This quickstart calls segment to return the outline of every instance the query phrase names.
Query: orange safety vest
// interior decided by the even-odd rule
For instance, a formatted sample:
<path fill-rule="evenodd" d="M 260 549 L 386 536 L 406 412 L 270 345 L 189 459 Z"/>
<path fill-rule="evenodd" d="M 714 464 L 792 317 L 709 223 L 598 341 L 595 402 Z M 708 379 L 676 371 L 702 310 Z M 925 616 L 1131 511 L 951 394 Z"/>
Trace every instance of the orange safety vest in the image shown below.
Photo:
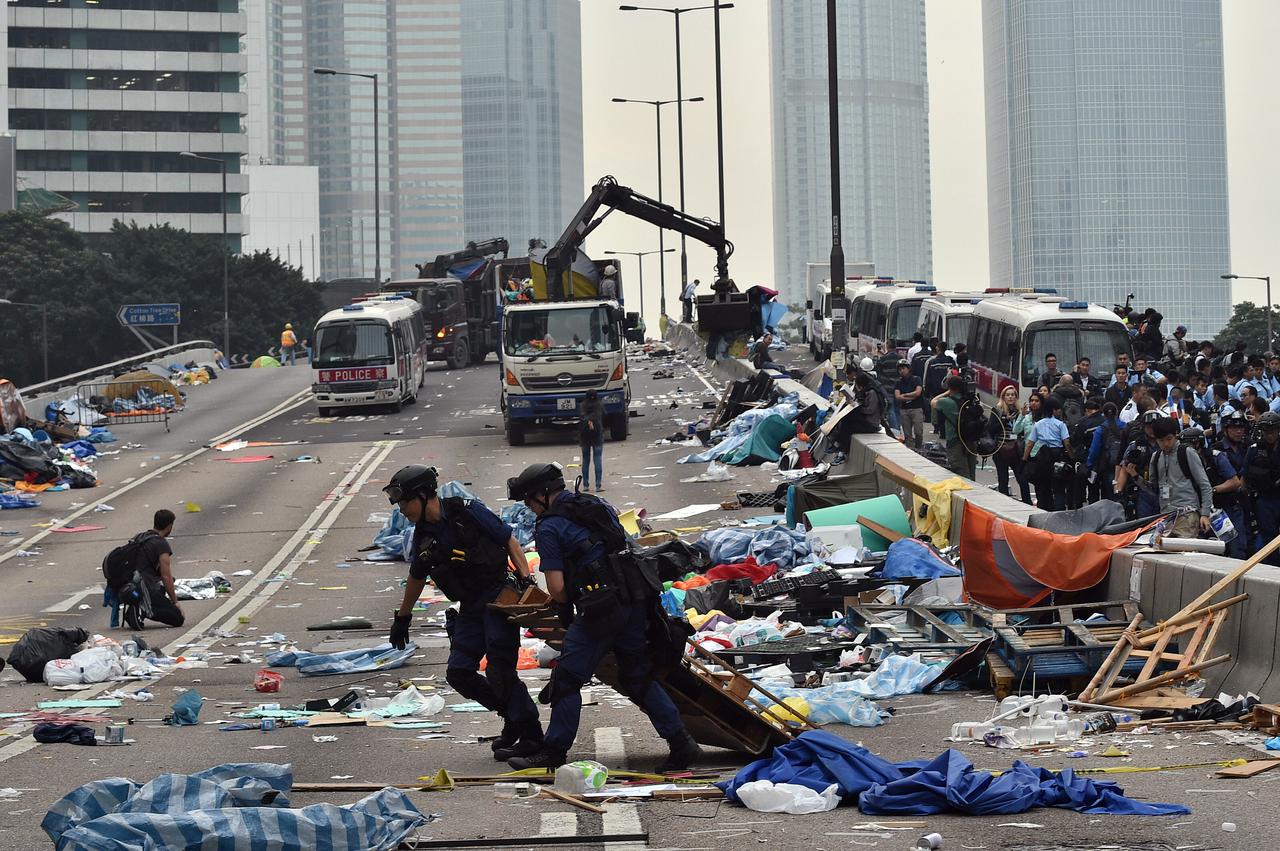
<path fill-rule="evenodd" d="M 297 338 L 292 330 L 284 330 L 281 335 L 281 347 L 292 347 L 297 345 Z"/>

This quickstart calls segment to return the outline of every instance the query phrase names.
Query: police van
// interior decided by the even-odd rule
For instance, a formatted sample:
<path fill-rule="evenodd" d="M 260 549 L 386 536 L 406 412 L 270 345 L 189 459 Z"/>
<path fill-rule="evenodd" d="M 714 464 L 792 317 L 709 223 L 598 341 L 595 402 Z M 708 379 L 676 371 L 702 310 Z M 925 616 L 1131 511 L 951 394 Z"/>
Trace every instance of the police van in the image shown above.
<path fill-rule="evenodd" d="M 955 292 L 938 292 L 921 302 L 918 330 L 926 341 L 934 337 L 947 343 L 949 348 L 953 348 L 956 343 L 967 343 L 975 306 L 984 298 L 984 294 Z"/>
<path fill-rule="evenodd" d="M 968 337 L 968 353 L 976 375 L 978 391 L 984 402 L 992 405 L 1006 386 L 1017 387 L 1020 401 L 1025 402 L 1034 390 L 1045 367 L 1045 355 L 1056 354 L 1060 369 L 1071 370 L 1082 356 L 1091 359 L 1091 373 L 1100 377 L 1114 372 L 1118 353 L 1133 355 L 1127 328 L 1114 312 L 1096 304 L 1036 293 L 990 294 L 974 306 L 972 322 Z"/>
<path fill-rule="evenodd" d="M 898 350 L 899 354 L 905 354 L 918 327 L 921 303 L 938 290 L 924 281 L 891 281 L 878 280 L 875 286 L 858 297 L 851 310 L 850 340 L 856 327 L 858 351 L 863 354 L 874 354 L 878 351 L 888 352 Z"/>
<path fill-rule="evenodd" d="M 326 313 L 315 325 L 312 365 L 315 378 L 312 388 L 320 416 L 330 416 L 336 408 L 376 405 L 387 406 L 397 411 L 407 402 L 416 401 L 418 391 L 425 382 L 428 342 L 422 317 L 422 306 L 408 293 L 362 295 L 346 306 Z"/>
<path fill-rule="evenodd" d="M 832 312 L 833 300 L 831 289 L 831 282 L 828 278 L 816 286 L 808 323 L 808 333 L 810 348 L 815 360 L 821 362 L 830 358 L 833 346 Z M 868 276 L 846 276 L 846 302 L 852 306 L 859 295 L 863 294 L 875 287 L 875 279 Z M 848 333 L 851 340 L 856 331 L 850 324 Z"/>

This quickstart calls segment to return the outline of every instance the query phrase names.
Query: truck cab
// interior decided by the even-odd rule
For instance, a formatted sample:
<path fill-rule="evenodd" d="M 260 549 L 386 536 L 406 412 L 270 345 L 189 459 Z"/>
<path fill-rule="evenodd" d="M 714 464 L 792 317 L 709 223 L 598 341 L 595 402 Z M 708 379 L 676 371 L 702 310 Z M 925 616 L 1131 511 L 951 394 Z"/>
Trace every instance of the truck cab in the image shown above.
<path fill-rule="evenodd" d="M 614 300 L 578 299 L 567 301 L 534 301 L 504 305 L 500 358 L 502 362 L 501 406 L 509 445 L 523 445 L 528 430 L 578 421 L 586 391 L 597 390 L 611 439 L 626 440 L 631 393 L 626 361 L 625 336 L 627 322 L 622 307 Z"/>

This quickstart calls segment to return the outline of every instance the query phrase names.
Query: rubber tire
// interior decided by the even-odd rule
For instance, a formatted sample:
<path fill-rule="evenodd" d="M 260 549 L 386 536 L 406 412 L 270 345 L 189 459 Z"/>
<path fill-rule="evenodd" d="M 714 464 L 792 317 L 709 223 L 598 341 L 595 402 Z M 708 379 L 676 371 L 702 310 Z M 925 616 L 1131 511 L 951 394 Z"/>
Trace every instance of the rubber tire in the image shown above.
<path fill-rule="evenodd" d="M 333 408 L 319 407 L 317 409 L 317 413 L 319 417 L 325 418 L 333 416 Z"/>
<path fill-rule="evenodd" d="M 447 358 L 447 364 L 449 369 L 456 369 L 470 364 L 470 352 L 469 343 L 466 337 L 461 337 L 455 342 L 452 357 Z"/>
<path fill-rule="evenodd" d="M 624 441 L 627 439 L 629 430 L 629 414 L 625 411 L 620 414 L 612 415 L 609 422 L 610 436 L 611 440 L 618 441 Z"/>
<path fill-rule="evenodd" d="M 525 439 L 526 437 L 524 428 L 513 420 L 510 416 L 507 416 L 504 423 L 508 444 L 513 447 L 525 445 Z"/>

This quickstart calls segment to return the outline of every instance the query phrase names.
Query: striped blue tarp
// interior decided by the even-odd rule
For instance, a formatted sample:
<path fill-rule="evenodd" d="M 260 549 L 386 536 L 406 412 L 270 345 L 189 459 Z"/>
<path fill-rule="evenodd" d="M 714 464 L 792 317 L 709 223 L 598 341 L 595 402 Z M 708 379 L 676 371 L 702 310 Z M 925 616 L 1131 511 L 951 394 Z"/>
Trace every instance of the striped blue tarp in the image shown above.
<path fill-rule="evenodd" d="M 266 655 L 266 664 L 272 667 L 295 667 L 303 676 L 319 676 L 367 672 L 398 668 L 406 663 L 416 651 L 416 645 L 409 643 L 404 650 L 397 650 L 389 643 L 384 643 L 376 647 L 323 654 L 294 650 L 282 650 Z"/>
<path fill-rule="evenodd" d="M 348 806 L 321 804 L 290 810 L 286 793 L 293 783 L 290 765 L 253 763 L 221 765 L 192 775 L 164 774 L 143 785 L 122 777 L 96 781 L 81 786 L 53 805 L 41 825 L 60 851 L 256 851 L 299 851 L 324 848 L 334 851 L 390 851 L 429 821 L 401 791 L 387 788 Z"/>

